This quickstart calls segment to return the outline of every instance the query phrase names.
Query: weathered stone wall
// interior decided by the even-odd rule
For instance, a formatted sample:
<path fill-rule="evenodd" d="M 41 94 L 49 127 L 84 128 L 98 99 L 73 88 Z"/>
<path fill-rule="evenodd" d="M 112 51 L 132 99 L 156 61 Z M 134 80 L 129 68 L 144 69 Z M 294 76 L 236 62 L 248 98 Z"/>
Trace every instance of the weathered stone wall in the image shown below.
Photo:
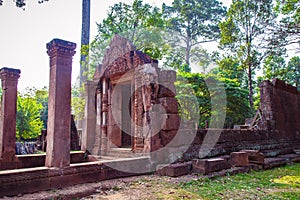
<path fill-rule="evenodd" d="M 206 155 L 209 157 L 228 154 L 232 152 L 247 149 L 259 150 L 265 154 L 265 156 L 275 156 L 279 154 L 284 154 L 293 152 L 293 150 L 300 147 L 300 135 L 296 134 L 289 138 L 288 139 L 283 136 L 282 132 L 275 130 L 215 130 L 216 131 L 221 131 L 220 136 L 216 144 L 212 144 L 208 139 L 204 144 L 203 142 L 205 137 L 209 137 L 209 134 L 214 135 L 214 130 L 203 130 L 198 130 L 197 134 L 192 144 L 187 151 L 183 156 L 182 160 L 189 160 L 195 158 L 199 158 L 199 153 L 206 150 L 204 146 L 214 145 L 213 149 Z"/>
<path fill-rule="evenodd" d="M 272 82 L 268 81 L 263 81 L 261 85 L 261 108 L 263 120 L 265 123 L 262 128 L 272 130 L 279 130 L 281 134 L 281 138 L 292 139 L 295 135 L 299 135 L 300 129 L 300 91 L 297 91 L 297 88 L 287 84 L 281 80 L 275 79 Z"/>
<path fill-rule="evenodd" d="M 205 157 L 209 157 L 228 154 L 234 151 L 237 151 L 245 149 L 253 149 L 262 151 L 267 156 L 275 156 L 279 154 L 292 153 L 294 149 L 300 149 L 300 92 L 293 86 L 286 84 L 282 81 L 276 79 L 271 82 L 269 81 L 264 81 L 261 85 L 261 105 L 260 107 L 262 118 L 258 123 L 258 129 L 247 130 L 215 129 L 208 129 L 198 130 L 196 134 L 192 136 L 194 138 L 192 143 L 186 142 L 192 134 L 187 130 L 173 131 L 173 134 L 165 134 L 161 135 L 161 142 L 165 148 L 182 148 L 186 145 L 188 149 L 178 161 L 186 160 L 190 160 L 194 158 Z M 182 136 L 178 138 L 178 142 L 174 142 L 175 136 L 180 134 L 182 134 Z M 167 144 L 172 144 L 171 146 Z"/>

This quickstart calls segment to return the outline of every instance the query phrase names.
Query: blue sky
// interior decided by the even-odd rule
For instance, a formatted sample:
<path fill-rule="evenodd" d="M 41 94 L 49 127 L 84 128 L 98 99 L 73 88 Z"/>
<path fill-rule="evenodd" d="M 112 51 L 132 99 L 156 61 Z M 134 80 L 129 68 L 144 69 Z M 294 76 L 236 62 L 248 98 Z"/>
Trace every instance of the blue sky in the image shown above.
<path fill-rule="evenodd" d="M 79 72 L 79 65 L 80 55 L 79 55 L 81 31 L 81 12 L 82 0 L 51 0 L 43 4 L 37 4 L 38 0 L 27 0 L 27 5 L 25 11 L 14 6 L 13 0 L 5 0 L 4 5 L 0 7 L 0 68 L 5 67 L 21 69 L 21 75 L 18 86 L 19 90 L 23 90 L 27 87 L 32 87 L 41 88 L 49 85 L 49 58 L 46 52 L 46 44 L 54 38 L 58 38 L 77 43 L 77 52 L 74 57 L 73 62 L 72 83 L 74 84 Z M 91 41 L 97 33 L 96 22 L 100 22 L 106 16 L 108 8 L 120 0 L 91 0 Z M 145 0 L 143 1 L 155 5 L 160 6 L 162 1 L 156 0 Z M 230 5 L 231 0 L 223 0 L 224 5 Z M 173 0 L 163 0 L 168 4 Z M 124 1 L 126 2 L 133 2 L 132 1 Z"/>

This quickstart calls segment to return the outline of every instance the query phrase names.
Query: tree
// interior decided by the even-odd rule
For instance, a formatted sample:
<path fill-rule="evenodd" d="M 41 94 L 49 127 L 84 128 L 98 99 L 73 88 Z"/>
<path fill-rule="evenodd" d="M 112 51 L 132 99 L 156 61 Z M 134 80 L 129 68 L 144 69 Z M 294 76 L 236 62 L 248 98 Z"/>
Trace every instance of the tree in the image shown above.
<path fill-rule="evenodd" d="M 267 79 L 271 80 L 275 78 L 285 81 L 285 82 L 294 86 L 299 90 L 300 88 L 300 57 L 296 56 L 292 57 L 289 61 L 287 65 L 285 59 L 285 58 L 281 56 L 271 56 L 266 59 L 264 66 L 264 73 L 262 78 L 260 79 Z"/>
<path fill-rule="evenodd" d="M 82 23 L 81 42 L 81 48 L 80 67 L 80 73 L 79 77 L 80 87 L 82 87 L 84 82 L 87 80 L 88 62 L 89 49 L 90 33 L 90 0 L 82 0 Z"/>
<path fill-rule="evenodd" d="M 246 77 L 245 76 L 244 70 L 240 64 L 240 62 L 238 58 L 233 56 L 226 56 L 221 59 L 217 60 L 217 62 L 218 68 L 213 72 L 221 77 L 235 80 L 243 89 L 248 88 L 244 85 L 246 84 L 245 81 Z"/>
<path fill-rule="evenodd" d="M 221 3 L 216 0 L 174 0 L 171 6 L 167 6 L 163 4 L 164 15 L 168 22 L 167 26 L 172 33 L 172 37 L 170 39 L 176 49 L 177 47 L 178 56 L 180 56 L 185 60 L 185 64 L 189 66 L 190 62 L 190 57 L 193 47 L 202 43 L 214 41 L 219 37 L 219 29 L 218 25 L 224 16 L 226 12 L 225 6 L 223 8 Z"/>
<path fill-rule="evenodd" d="M 14 0 L 16 4 L 16 7 L 23 8 L 26 6 L 26 0 Z M 38 0 L 39 5 L 40 4 L 48 1 L 50 0 Z M 0 0 L 0 6 L 4 5 L 3 4 L 3 0 Z"/>
<path fill-rule="evenodd" d="M 97 65 L 101 63 L 105 48 L 114 34 L 118 34 L 126 38 L 135 44 L 138 50 L 140 50 L 152 57 L 152 58 L 157 59 L 161 58 L 163 54 L 167 47 L 164 44 L 163 35 L 161 32 L 164 28 L 164 22 L 162 18 L 162 14 L 159 8 L 145 3 L 141 0 L 135 0 L 132 4 L 128 4 L 121 2 L 115 4 L 109 9 L 107 17 L 103 19 L 101 23 L 98 23 L 98 34 L 96 37 L 95 41 L 92 42 L 93 60 Z"/>
<path fill-rule="evenodd" d="M 286 79 L 287 83 L 291 84 L 297 87 L 298 90 L 300 90 L 300 57 L 298 56 L 293 56 L 288 63 L 287 67 L 287 71 L 286 75 L 287 77 Z"/>
<path fill-rule="evenodd" d="M 47 129 L 48 115 L 48 96 L 49 98 L 48 88 L 46 87 L 41 88 L 43 89 L 35 90 L 35 92 L 34 97 L 38 103 L 42 105 L 42 108 L 40 112 L 40 119 L 42 120 L 43 124 L 43 128 L 46 129 Z"/>
<path fill-rule="evenodd" d="M 276 78 L 286 81 L 286 72 L 287 74 L 285 59 L 281 56 L 269 56 L 265 61 L 265 63 L 263 67 L 264 75 L 264 79 L 272 80 L 272 79 Z"/>
<path fill-rule="evenodd" d="M 277 17 L 273 11 L 272 0 L 233 0 L 229 10 L 225 21 L 220 24 L 221 34 L 220 47 L 231 51 L 231 55 L 239 58 L 241 67 L 246 71 L 247 77 L 247 83 L 249 91 L 249 102 L 251 107 L 253 108 L 253 78 L 256 69 L 258 69 L 263 59 L 272 54 L 281 54 L 281 50 L 269 48 L 265 43 L 270 35 L 269 28 L 273 25 L 276 18 Z"/>
<path fill-rule="evenodd" d="M 298 44 L 299 46 L 300 38 L 300 2 L 297 0 L 276 0 L 276 5 L 275 9 L 281 16 L 280 20 L 272 27 L 271 28 L 272 34 L 272 38 L 269 39 L 269 45 L 272 46 L 277 46 L 284 47 L 291 44 Z"/>
<path fill-rule="evenodd" d="M 226 78 L 221 77 L 218 75 L 210 73 L 205 75 L 197 73 L 179 72 L 181 73 L 177 73 L 177 80 L 175 83 L 177 94 L 176 98 L 178 99 L 179 105 L 179 111 L 181 119 L 188 121 L 192 121 L 199 118 L 199 128 L 205 128 L 206 122 L 211 120 L 212 114 L 218 116 L 223 113 L 217 113 L 219 112 L 226 111 L 226 116 L 225 121 L 224 128 L 232 128 L 234 124 L 243 124 L 246 118 L 250 117 L 253 114 L 251 109 L 247 100 L 247 90 L 241 88 L 239 83 L 237 80 Z M 222 99 L 226 99 L 223 110 L 212 110 L 212 98 Z M 211 84 L 209 89 L 207 83 L 212 80 L 218 84 Z M 219 94 L 220 95 L 226 95 L 226 97 L 220 98 Z M 225 93 L 220 92 L 219 91 L 225 89 Z M 196 105 L 200 106 L 197 108 L 194 106 Z M 220 103 L 215 101 L 214 103 Z"/>
<path fill-rule="evenodd" d="M 16 130 L 16 134 L 17 140 L 19 140 L 36 139 L 41 132 L 41 131 L 43 127 L 43 123 L 40 118 L 40 114 L 42 109 L 42 104 L 38 103 L 36 99 L 29 94 L 25 94 L 20 94 L 17 101 L 17 111 Z"/>

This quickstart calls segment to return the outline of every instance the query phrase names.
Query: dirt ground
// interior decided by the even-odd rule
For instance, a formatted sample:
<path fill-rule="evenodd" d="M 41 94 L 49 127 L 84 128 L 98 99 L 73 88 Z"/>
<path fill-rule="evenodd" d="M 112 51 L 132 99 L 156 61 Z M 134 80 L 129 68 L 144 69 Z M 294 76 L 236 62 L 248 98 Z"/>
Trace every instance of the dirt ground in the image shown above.
<path fill-rule="evenodd" d="M 92 199 L 105 200 L 136 200 L 140 199 L 151 200 L 157 199 L 157 193 L 168 194 L 172 194 L 176 192 L 173 188 L 169 187 L 168 189 L 168 185 L 176 184 L 181 182 L 185 182 L 199 178 L 195 175 L 189 175 L 183 176 L 176 178 L 165 177 L 154 175 L 145 175 L 143 176 L 139 176 L 116 179 L 108 180 L 103 181 L 95 183 L 89 183 L 77 185 L 69 187 L 62 189 L 45 191 L 37 192 L 38 193 L 20 195 L 13 197 L 5 197 L 2 199 L 37 199 L 75 199 L 88 200 Z"/>

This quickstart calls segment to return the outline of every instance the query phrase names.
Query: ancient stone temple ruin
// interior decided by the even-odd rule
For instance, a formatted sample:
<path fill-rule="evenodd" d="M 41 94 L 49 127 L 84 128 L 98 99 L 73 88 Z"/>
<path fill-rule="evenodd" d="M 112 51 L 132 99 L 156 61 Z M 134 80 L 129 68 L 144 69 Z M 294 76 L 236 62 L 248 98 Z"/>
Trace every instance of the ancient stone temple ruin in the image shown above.
<path fill-rule="evenodd" d="M 171 131 L 179 129 L 180 120 L 178 114 L 178 104 L 175 98 L 176 93 L 174 83 L 176 79 L 176 71 L 168 70 L 163 71 L 158 68 L 158 61 L 152 59 L 147 55 L 137 50 L 135 46 L 129 41 L 117 35 L 115 35 L 103 59 L 103 63 L 97 70 L 94 76 L 94 81 L 86 83 L 86 113 L 84 139 L 85 140 L 83 150 L 87 150 L 94 155 L 106 156 L 112 149 L 121 148 L 128 148 L 134 153 L 146 154 L 162 147 L 162 142 L 160 137 L 161 131 Z"/>
<path fill-rule="evenodd" d="M 174 83 L 176 79 L 176 72 L 171 70 L 161 70 L 158 66 L 158 62 L 135 48 L 131 42 L 117 35 L 113 39 L 104 56 L 102 65 L 98 67 L 92 81 L 87 81 L 85 85 L 85 115 L 81 145 L 82 151 L 70 152 L 70 146 L 74 146 L 71 136 L 71 81 L 72 59 L 75 52 L 76 44 L 59 39 L 55 39 L 47 44 L 47 51 L 50 61 L 49 109 L 48 114 L 47 149 L 46 154 L 24 155 L 16 155 L 15 149 L 16 135 L 16 115 L 17 85 L 21 70 L 9 68 L 1 68 L 0 75 L 3 91 L 0 116 L 0 197 L 60 188 L 82 183 L 99 181 L 154 172 L 161 175 L 176 176 L 191 173 L 198 173 L 205 174 L 228 169 L 234 171 L 237 166 L 247 170 L 254 169 L 259 170 L 274 167 L 293 162 L 300 162 L 300 92 L 294 87 L 276 79 L 272 81 L 263 81 L 260 87 L 261 96 L 260 117 L 256 122 L 256 126 L 249 129 L 218 129 L 214 128 L 198 129 L 180 119 L 178 112 L 179 105 L 175 97 L 176 93 Z"/>

